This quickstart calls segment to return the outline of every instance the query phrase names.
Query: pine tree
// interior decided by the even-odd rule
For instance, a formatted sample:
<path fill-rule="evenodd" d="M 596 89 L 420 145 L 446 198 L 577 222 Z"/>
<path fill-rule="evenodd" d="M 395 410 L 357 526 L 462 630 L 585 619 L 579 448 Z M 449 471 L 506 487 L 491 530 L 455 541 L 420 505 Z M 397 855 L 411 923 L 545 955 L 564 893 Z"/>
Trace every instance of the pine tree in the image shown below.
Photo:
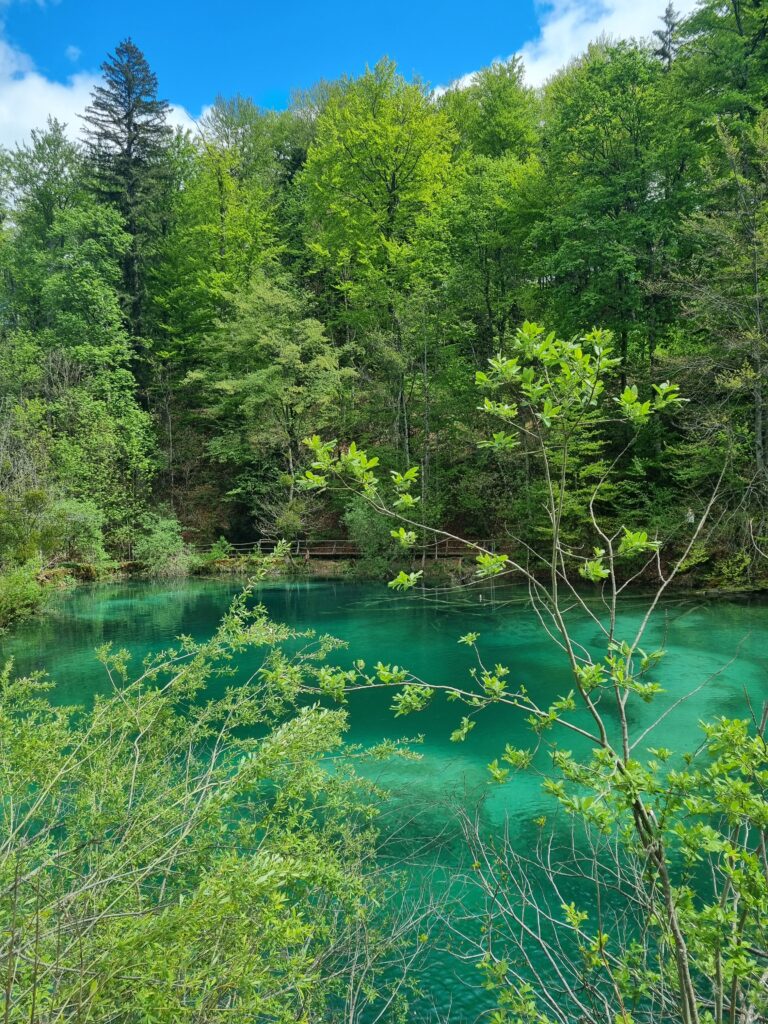
<path fill-rule="evenodd" d="M 146 286 L 146 263 L 162 220 L 162 197 L 166 175 L 166 160 L 171 132 L 166 120 L 169 107 L 167 101 L 157 99 L 157 79 L 140 49 L 128 37 L 102 65 L 104 84 L 94 87 L 91 103 L 84 114 L 86 147 L 93 166 L 95 188 L 100 198 L 117 209 L 122 214 L 131 243 L 124 259 L 123 274 L 125 309 L 129 327 L 134 338 L 142 334 L 143 314 Z"/>
<path fill-rule="evenodd" d="M 654 30 L 653 35 L 658 44 L 654 51 L 654 55 L 660 58 L 664 65 L 666 70 L 670 69 L 678 48 L 676 37 L 680 19 L 672 4 L 668 3 L 662 18 L 663 28 Z"/>

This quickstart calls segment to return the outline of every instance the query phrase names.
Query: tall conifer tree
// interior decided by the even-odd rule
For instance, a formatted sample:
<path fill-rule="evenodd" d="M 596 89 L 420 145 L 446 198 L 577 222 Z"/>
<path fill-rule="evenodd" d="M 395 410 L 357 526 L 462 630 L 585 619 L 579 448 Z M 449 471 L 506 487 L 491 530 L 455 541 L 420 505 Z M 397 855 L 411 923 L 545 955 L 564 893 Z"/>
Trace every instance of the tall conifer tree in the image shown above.
<path fill-rule="evenodd" d="M 653 30 L 653 35 L 656 45 L 653 52 L 663 63 L 666 69 L 669 70 L 676 55 L 678 47 L 677 38 L 677 33 L 680 23 L 680 19 L 672 4 L 668 2 L 662 20 L 663 28 Z"/>
<path fill-rule="evenodd" d="M 157 96 L 157 80 L 141 50 L 128 37 L 102 65 L 104 84 L 94 87 L 91 103 L 84 114 L 86 146 L 93 165 L 95 187 L 101 199 L 118 209 L 124 218 L 131 243 L 125 256 L 123 270 L 126 315 L 131 333 L 136 337 L 142 334 L 146 286 L 146 267 L 153 243 L 162 222 L 162 196 L 166 179 L 166 158 L 172 129 L 167 124 L 168 103 Z"/>

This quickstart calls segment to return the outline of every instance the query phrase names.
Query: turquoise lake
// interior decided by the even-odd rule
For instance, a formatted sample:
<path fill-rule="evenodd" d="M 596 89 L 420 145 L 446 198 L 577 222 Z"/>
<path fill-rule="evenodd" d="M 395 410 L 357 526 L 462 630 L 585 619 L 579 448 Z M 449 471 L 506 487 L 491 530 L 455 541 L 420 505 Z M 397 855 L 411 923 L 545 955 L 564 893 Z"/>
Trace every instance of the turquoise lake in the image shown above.
<path fill-rule="evenodd" d="M 358 659 L 402 664 L 429 683 L 467 685 L 474 656 L 457 638 L 470 630 L 480 633 L 479 645 L 485 663 L 507 665 L 511 683 L 523 682 L 542 706 L 570 689 L 569 674 L 561 653 L 546 636 L 528 603 L 527 593 L 511 588 L 429 596 L 392 594 L 385 585 L 322 581 L 264 584 L 256 594 L 275 620 L 339 637 L 349 646 L 332 657 L 342 665 Z M 504 786 L 491 784 L 486 765 L 502 753 L 505 745 L 530 746 L 530 734 L 520 714 L 496 706 L 480 716 L 464 744 L 449 740 L 463 710 L 439 698 L 420 716 L 395 719 L 389 709 L 391 693 L 374 691 L 354 695 L 349 705 L 351 742 L 370 746 L 384 738 L 423 735 L 420 761 L 393 761 L 364 767 L 392 793 L 383 815 L 383 827 L 406 850 L 411 877 L 434 870 L 447 875 L 461 864 L 465 849 L 455 824 L 457 806 L 472 809 L 490 835 L 508 829 L 512 843 L 528 845 L 538 829 L 533 820 L 543 814 L 556 816 L 554 804 L 541 793 L 541 777 L 535 772 L 514 775 Z M 54 701 L 86 705 L 95 693 L 108 691 L 108 682 L 93 653 L 105 641 L 130 650 L 138 664 L 147 653 L 170 646 L 179 634 L 208 638 L 241 585 L 236 581 L 190 581 L 83 586 L 55 598 L 43 615 L 0 638 L 0 657 L 13 657 L 18 673 L 46 669 L 55 683 Z M 647 651 L 663 644 L 667 652 L 656 676 L 666 691 L 654 705 L 636 704 L 631 726 L 641 730 L 680 697 L 709 680 L 695 695 L 675 709 L 647 739 L 647 745 L 693 750 L 701 739 L 698 722 L 718 716 L 748 717 L 750 705 L 768 697 L 768 603 L 757 598 L 696 600 L 677 596 L 663 602 L 656 614 L 644 646 Z M 440 949 L 427 964 L 419 1020 L 431 1020 L 433 1006 L 459 1024 L 475 1020 L 488 999 L 479 989 L 477 969 Z M 642 615 L 647 603 L 638 596 L 627 599 L 622 612 L 626 636 Z M 594 624 L 576 620 L 574 628 L 580 642 L 599 651 L 599 636 Z"/>

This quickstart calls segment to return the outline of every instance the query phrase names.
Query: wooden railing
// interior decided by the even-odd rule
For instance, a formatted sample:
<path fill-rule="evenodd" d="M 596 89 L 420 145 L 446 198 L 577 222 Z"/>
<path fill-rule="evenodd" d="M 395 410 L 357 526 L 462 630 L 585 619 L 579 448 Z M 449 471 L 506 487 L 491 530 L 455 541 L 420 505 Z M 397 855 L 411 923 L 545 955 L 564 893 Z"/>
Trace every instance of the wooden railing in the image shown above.
<path fill-rule="evenodd" d="M 289 556 L 296 558 L 325 558 L 329 559 L 356 558 L 361 557 L 360 549 L 356 544 L 346 539 L 329 539 L 297 540 L 289 544 Z M 447 538 L 442 538 L 434 541 L 416 545 L 411 551 L 413 557 L 417 559 L 424 557 L 430 559 L 472 557 L 478 552 L 471 546 L 472 542 L 485 550 L 494 551 L 496 546 L 495 541 L 486 539 L 478 540 L 468 543 Z M 278 544 L 276 540 L 262 538 L 257 540 L 230 544 L 230 550 L 233 555 L 260 554 L 268 554 L 273 552 Z M 207 545 L 195 548 L 201 553 L 209 553 L 215 545 Z"/>

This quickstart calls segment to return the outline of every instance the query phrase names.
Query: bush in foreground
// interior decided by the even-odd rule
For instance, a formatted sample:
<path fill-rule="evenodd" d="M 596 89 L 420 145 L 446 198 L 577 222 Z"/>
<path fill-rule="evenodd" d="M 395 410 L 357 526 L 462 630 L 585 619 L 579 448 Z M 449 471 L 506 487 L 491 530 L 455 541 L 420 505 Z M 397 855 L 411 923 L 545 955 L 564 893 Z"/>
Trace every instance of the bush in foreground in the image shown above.
<path fill-rule="evenodd" d="M 0 835 L 0 969 L 5 980 L 6 1021 L 54 1020 L 164 1022 L 356 1020 L 375 1003 L 383 1012 L 398 1005 L 406 946 L 411 942 L 408 923 L 388 916 L 375 860 L 376 845 L 371 794 L 347 767 L 329 771 L 327 759 L 341 756 L 346 719 L 343 712 L 293 706 L 297 664 L 279 651 L 292 632 L 269 622 L 261 612 L 247 613 L 244 599 L 237 602 L 210 643 L 188 643 L 147 663 L 132 683 L 126 653 L 99 652 L 113 689 L 86 711 L 54 706 L 43 678 L 14 679 L 8 667 L 0 678 Z M 227 686 L 232 658 L 250 646 L 264 650 L 263 667 L 249 682 Z M 314 659 L 332 645 L 304 640 Z"/>

